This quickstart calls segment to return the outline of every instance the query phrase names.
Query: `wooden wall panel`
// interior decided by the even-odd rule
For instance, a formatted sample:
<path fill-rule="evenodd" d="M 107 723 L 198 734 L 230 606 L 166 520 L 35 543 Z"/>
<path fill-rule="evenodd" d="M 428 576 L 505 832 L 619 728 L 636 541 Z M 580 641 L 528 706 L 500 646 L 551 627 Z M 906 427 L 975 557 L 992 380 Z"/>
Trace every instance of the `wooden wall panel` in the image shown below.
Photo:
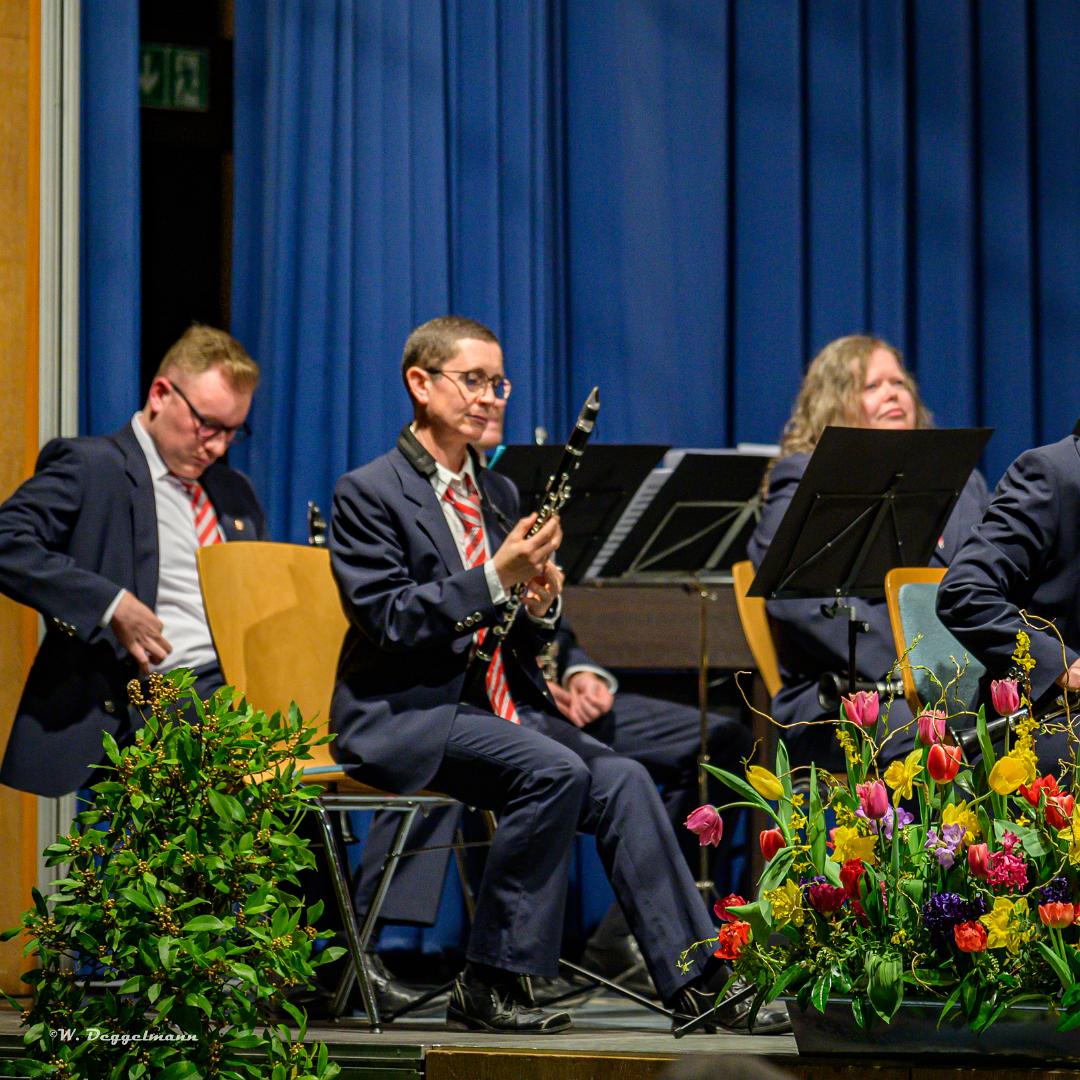
<path fill-rule="evenodd" d="M 37 284 L 38 232 L 37 173 L 39 134 L 39 0 L 0 0 L 0 191 L 0 498 L 6 497 L 29 472 L 37 445 Z M 30 901 L 30 888 L 36 879 L 37 831 L 35 798 L 0 786 L 0 843 L 3 853 L 3 871 L 0 875 L 0 929 L 13 926 Z M 0 597 L 0 746 L 5 745 L 15 707 L 36 642 L 37 615 Z M 20 940 L 0 946 L 0 987 L 19 995 L 25 988 L 18 980 L 26 965 Z"/>

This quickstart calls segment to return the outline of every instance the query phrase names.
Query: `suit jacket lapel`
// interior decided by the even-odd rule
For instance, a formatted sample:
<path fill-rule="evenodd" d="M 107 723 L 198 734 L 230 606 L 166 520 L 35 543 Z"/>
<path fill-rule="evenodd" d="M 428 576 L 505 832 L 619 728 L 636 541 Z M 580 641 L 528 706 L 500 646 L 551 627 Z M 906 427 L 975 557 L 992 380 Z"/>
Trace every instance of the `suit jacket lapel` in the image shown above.
<path fill-rule="evenodd" d="M 409 463 L 402 455 L 393 463 L 401 481 L 404 498 L 414 507 L 415 521 L 420 530 L 428 537 L 439 556 L 447 573 L 452 573 L 462 568 L 460 556 L 444 514 L 429 479 Z"/>
<path fill-rule="evenodd" d="M 126 472 L 131 484 L 130 510 L 133 545 L 133 572 L 136 597 L 151 609 L 155 608 L 159 573 L 159 558 L 156 504 L 149 468 L 144 454 L 129 424 L 114 436 L 124 454 Z"/>
<path fill-rule="evenodd" d="M 223 499 L 221 479 L 224 475 L 220 463 L 215 463 L 202 475 L 201 482 L 214 509 L 223 532 L 229 541 L 245 541 L 257 539 L 256 521 L 252 518 L 245 516 L 238 517 L 226 508 L 231 500 Z"/>

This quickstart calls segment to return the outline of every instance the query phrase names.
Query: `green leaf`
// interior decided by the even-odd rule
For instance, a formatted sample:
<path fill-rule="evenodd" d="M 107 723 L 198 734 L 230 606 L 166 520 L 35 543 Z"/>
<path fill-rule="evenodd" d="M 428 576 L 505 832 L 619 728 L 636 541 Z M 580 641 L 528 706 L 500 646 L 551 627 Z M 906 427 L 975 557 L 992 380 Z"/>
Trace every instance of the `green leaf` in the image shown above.
<path fill-rule="evenodd" d="M 104 731 L 102 739 L 103 746 L 107 756 L 114 765 L 118 765 L 120 760 L 120 752 L 116 740 L 108 731 Z"/>
<path fill-rule="evenodd" d="M 247 816 L 241 804 L 235 797 L 211 788 L 208 793 L 208 801 L 218 817 L 224 821 L 245 822 Z"/>
<path fill-rule="evenodd" d="M 153 905 L 147 896 L 138 890 L 131 888 L 123 888 L 119 891 L 119 895 L 145 912 L 152 912 L 154 909 Z"/>
<path fill-rule="evenodd" d="M 753 940 L 763 945 L 767 944 L 772 930 L 772 915 L 771 908 L 764 900 L 758 900 L 747 904 L 732 907 L 727 909 L 750 924 Z"/>
<path fill-rule="evenodd" d="M 832 985 L 832 974 L 827 972 L 815 981 L 811 995 L 811 1002 L 819 1013 L 824 1013 Z"/>
<path fill-rule="evenodd" d="M 771 805 L 763 797 L 758 794 L 748 782 L 733 773 L 710 764 L 705 764 L 701 767 L 726 785 L 741 798 L 753 803 L 775 819 L 776 815 Z"/>
<path fill-rule="evenodd" d="M 1058 1026 L 1056 1030 L 1059 1032 L 1067 1032 L 1080 1027 L 1080 1010 L 1068 1016 L 1066 1016 Z"/>
<path fill-rule="evenodd" d="M 779 850 L 763 871 L 758 887 L 760 894 L 778 887 L 789 874 L 796 853 L 794 848 L 786 847 Z"/>
<path fill-rule="evenodd" d="M 999 819 L 994 821 L 994 833 L 999 841 L 1003 839 L 1005 832 L 1012 832 L 1017 836 L 1026 852 L 1036 859 L 1046 855 L 1048 850 L 1034 827 L 1020 824 L 1006 820 Z"/>
<path fill-rule="evenodd" d="M 169 1065 L 158 1074 L 160 1080 L 202 1080 L 203 1074 L 196 1065 L 190 1062 L 180 1061 Z"/>
<path fill-rule="evenodd" d="M 224 1045 L 238 1049 L 250 1049 L 262 1046 L 264 1041 L 260 1036 L 252 1032 L 248 1032 L 225 1040 Z"/>
<path fill-rule="evenodd" d="M 865 968 L 867 976 L 867 995 L 871 1005 L 879 1017 L 888 1022 L 896 1012 L 903 999 L 903 966 L 899 957 L 892 955 L 883 956 L 875 952 L 869 952 L 866 957 Z"/>
<path fill-rule="evenodd" d="M 200 1009 L 205 1013 L 208 1018 L 212 1013 L 212 1007 L 210 1002 L 202 993 L 188 993 L 185 997 L 185 1004 Z"/>
<path fill-rule="evenodd" d="M 226 929 L 226 924 L 220 919 L 214 916 L 206 915 L 202 915 L 189 920 L 183 927 L 183 932 L 188 933 L 219 931 Z"/>
<path fill-rule="evenodd" d="M 1050 965 L 1061 982 L 1064 989 L 1068 990 L 1075 981 L 1067 964 L 1056 952 L 1042 941 L 1037 941 L 1037 945 L 1039 950 Z"/>

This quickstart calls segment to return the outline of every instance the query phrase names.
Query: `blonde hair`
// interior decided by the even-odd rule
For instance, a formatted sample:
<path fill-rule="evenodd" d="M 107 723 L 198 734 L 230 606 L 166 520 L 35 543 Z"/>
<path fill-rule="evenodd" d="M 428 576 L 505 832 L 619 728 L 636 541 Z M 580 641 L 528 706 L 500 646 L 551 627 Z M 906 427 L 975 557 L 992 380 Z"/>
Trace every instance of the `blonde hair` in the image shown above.
<path fill-rule="evenodd" d="M 915 428 L 932 427 L 932 415 L 923 403 L 914 379 L 904 366 L 901 352 L 884 340 L 866 335 L 850 335 L 830 342 L 811 361 L 782 434 L 780 445 L 780 458 L 799 452 L 812 453 L 826 426 L 862 426 L 861 396 L 870 354 L 881 347 L 895 356 L 915 405 Z"/>
<path fill-rule="evenodd" d="M 240 392 L 254 392 L 260 377 L 259 368 L 239 342 L 225 331 L 194 322 L 169 349 L 160 363 L 156 376 L 171 377 L 175 372 L 195 376 L 218 367 L 232 388 Z"/>
<path fill-rule="evenodd" d="M 933 416 L 922 401 L 914 378 L 904 366 L 901 352 L 883 339 L 867 335 L 850 335 L 833 340 L 822 348 L 809 365 L 780 440 L 779 460 L 797 453 L 812 453 L 827 426 L 862 427 L 863 423 L 861 396 L 870 355 L 879 348 L 885 349 L 895 357 L 914 402 L 916 428 L 933 427 Z M 762 491 L 767 492 L 773 462 L 769 464 L 762 482 Z"/>

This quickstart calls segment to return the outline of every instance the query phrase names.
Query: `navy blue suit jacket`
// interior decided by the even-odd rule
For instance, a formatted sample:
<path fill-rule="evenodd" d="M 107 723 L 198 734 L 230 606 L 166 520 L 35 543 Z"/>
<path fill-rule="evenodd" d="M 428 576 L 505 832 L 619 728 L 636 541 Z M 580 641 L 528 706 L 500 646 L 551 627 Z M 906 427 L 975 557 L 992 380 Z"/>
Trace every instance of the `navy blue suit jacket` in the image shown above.
<path fill-rule="evenodd" d="M 405 431 L 397 448 L 340 478 L 335 489 L 329 535 L 332 566 L 349 623 L 341 654 L 330 717 L 337 739 L 330 745 L 337 760 L 355 767 L 357 777 L 393 791 L 410 792 L 427 786 L 442 762 L 447 737 L 464 692 L 473 631 L 500 621 L 503 608 L 492 603 L 483 568 L 464 569 L 447 522 L 429 478 L 436 464 Z M 503 660 L 514 702 L 559 716 L 546 691 L 535 659 L 544 638 L 522 611 L 503 645 Z M 487 469 L 476 468 L 486 532 L 493 553 L 519 518 L 517 490 L 510 480 Z M 411 461 L 400 446 L 409 444 Z"/>
<path fill-rule="evenodd" d="M 779 723 L 816 721 L 825 715 L 816 698 L 819 677 L 830 671 L 845 674 L 848 666 L 847 619 L 825 617 L 821 612 L 822 600 L 768 600 L 767 607 L 777 649 L 783 686 L 772 702 L 772 716 Z M 795 453 L 776 462 L 771 473 L 767 500 L 760 520 L 748 545 L 748 553 L 756 568 L 760 564 L 806 470 L 810 456 Z M 858 617 L 870 623 L 870 632 L 859 636 L 857 659 L 860 677 L 871 682 L 884 678 L 897 658 L 885 599 L 854 599 Z M 968 479 L 930 561 L 930 566 L 947 566 L 974 524 L 980 519 L 989 497 L 983 476 L 975 470 Z M 792 728 L 788 738 L 805 742 L 810 753 L 799 752 L 799 758 L 837 752 L 830 728 Z M 893 702 L 891 716 L 894 726 L 911 718 L 902 696 Z M 890 741 L 890 757 L 910 748 L 911 739 Z"/>
<path fill-rule="evenodd" d="M 92 780 L 91 765 L 103 761 L 102 731 L 122 737 L 137 720 L 128 714 L 126 684 L 139 673 L 135 663 L 110 630 L 98 623 L 121 586 L 151 608 L 155 607 L 158 581 L 158 537 L 155 499 L 148 464 L 129 424 L 122 429 L 108 436 L 53 440 L 42 449 L 33 475 L 0 508 L 0 590 L 12 599 L 37 609 L 46 619 L 46 632 L 20 700 L 0 773 L 0 783 L 50 797 L 68 793 Z M 248 479 L 219 462 L 209 467 L 201 479 L 227 538 L 248 540 L 265 537 L 265 518 Z"/>
<path fill-rule="evenodd" d="M 1000 481 L 987 511 L 953 561 L 938 593 L 938 616 L 987 668 L 989 677 L 1002 678 L 1008 673 L 1018 631 L 1024 629 L 1019 609 L 1054 621 L 1065 643 L 1067 664 L 1071 664 L 1080 652 L 1080 445 L 1073 435 L 1054 444 L 1029 450 L 1016 459 Z M 1029 631 L 1036 666 L 1032 673 L 1032 689 L 1036 700 L 1048 691 L 1064 670 L 1061 646 L 1052 634 Z"/>

